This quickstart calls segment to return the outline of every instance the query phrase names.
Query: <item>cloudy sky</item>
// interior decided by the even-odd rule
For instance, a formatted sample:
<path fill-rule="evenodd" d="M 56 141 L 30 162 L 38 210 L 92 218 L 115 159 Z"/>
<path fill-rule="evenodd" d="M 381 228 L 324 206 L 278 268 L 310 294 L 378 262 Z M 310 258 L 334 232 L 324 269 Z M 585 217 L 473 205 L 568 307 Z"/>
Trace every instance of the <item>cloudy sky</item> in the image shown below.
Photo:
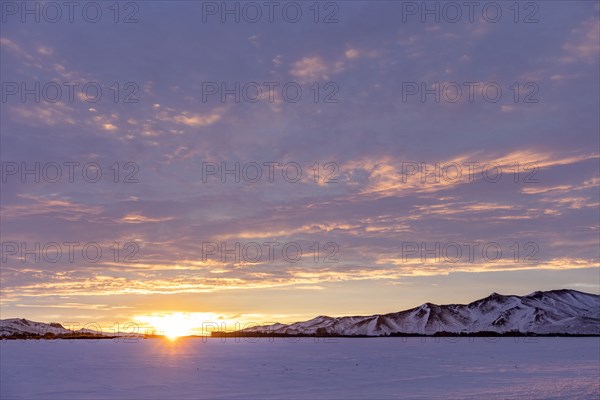
<path fill-rule="evenodd" d="M 419 8 L 421 3 L 378 1 L 280 3 L 271 13 L 260 2 L 244 8 L 240 3 L 186 2 L 122 2 L 118 10 L 103 2 L 59 13 L 45 2 L 29 14 L 19 5 L 3 6 L 0 44 L 2 77 L 1 146 L 2 318 L 23 317 L 40 321 L 120 323 L 176 312 L 229 321 L 287 322 L 319 316 L 393 312 L 429 301 L 439 303 L 468 302 L 492 293 L 525 294 L 538 290 L 569 288 L 599 293 L 599 10 L 597 1 L 539 1 L 512 7 L 507 3 L 472 10 L 440 7 L 437 17 Z"/>

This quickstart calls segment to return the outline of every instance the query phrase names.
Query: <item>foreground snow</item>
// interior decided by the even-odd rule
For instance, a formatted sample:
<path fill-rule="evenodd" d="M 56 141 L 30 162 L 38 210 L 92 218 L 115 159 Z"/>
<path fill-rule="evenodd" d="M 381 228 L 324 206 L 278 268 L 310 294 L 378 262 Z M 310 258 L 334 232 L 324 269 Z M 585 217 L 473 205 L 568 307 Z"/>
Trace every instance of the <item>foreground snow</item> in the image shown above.
<path fill-rule="evenodd" d="M 370 398 L 445 399 L 450 398 L 485 399 L 598 399 L 600 392 L 600 339 L 596 338 L 368 338 L 316 339 L 309 338 L 247 339 L 180 339 L 174 342 L 158 339 L 127 343 L 102 340 L 92 343 L 81 340 L 37 341 L 0 341 L 0 398 L 45 399 L 98 399 L 263 398 Z"/>

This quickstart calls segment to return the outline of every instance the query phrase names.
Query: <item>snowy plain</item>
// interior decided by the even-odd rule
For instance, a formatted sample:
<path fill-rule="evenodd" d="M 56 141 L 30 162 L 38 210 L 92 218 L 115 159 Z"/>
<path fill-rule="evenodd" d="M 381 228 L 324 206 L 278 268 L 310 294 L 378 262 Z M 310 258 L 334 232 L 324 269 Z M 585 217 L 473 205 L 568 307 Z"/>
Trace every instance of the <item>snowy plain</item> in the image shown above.
<path fill-rule="evenodd" d="M 600 337 L 575 338 L 555 337 L 532 338 L 338 338 L 334 339 L 292 338 L 269 339 L 265 338 L 180 338 L 174 341 L 159 339 L 141 339 L 134 343 L 102 339 L 95 342 L 81 340 L 10 340 L 0 341 L 0 399 L 188 399 L 209 398 L 378 399 L 383 398 L 428 399 L 598 399 L 600 395 Z"/>

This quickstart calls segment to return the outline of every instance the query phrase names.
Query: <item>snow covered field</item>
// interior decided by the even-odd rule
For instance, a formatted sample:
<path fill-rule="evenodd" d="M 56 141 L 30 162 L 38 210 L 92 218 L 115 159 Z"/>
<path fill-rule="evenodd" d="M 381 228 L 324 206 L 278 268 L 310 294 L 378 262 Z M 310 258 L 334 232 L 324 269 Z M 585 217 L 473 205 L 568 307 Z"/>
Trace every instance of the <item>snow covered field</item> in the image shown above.
<path fill-rule="evenodd" d="M 436 340 L 431 338 L 283 339 L 225 339 L 180 339 L 173 342 L 157 339 L 127 343 L 102 340 L 92 343 L 81 340 L 67 341 L 0 341 L 1 367 L 0 395 L 2 399 L 88 399 L 271 398 L 364 398 L 446 399 L 451 398 L 482 399 L 598 399 L 600 394 L 600 338 L 440 338 Z"/>

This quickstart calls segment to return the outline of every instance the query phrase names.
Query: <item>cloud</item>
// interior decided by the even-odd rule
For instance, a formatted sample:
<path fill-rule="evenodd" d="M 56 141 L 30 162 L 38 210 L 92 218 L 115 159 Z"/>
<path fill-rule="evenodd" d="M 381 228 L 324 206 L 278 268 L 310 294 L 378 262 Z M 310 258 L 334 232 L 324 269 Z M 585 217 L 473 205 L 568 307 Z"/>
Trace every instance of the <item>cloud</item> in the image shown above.
<path fill-rule="evenodd" d="M 405 160 L 392 157 L 363 158 L 349 161 L 339 168 L 346 173 L 350 184 L 356 177 L 366 175 L 367 181 L 361 181 L 359 194 L 369 196 L 382 197 L 415 193 L 431 193 L 469 183 L 469 179 L 482 179 L 481 168 L 486 164 L 499 166 L 503 170 L 511 170 L 515 164 L 521 165 L 532 164 L 539 169 L 572 164 L 600 157 L 600 155 L 586 154 L 563 156 L 547 152 L 537 152 L 533 150 L 519 150 L 503 155 L 495 155 L 478 152 L 468 155 L 463 155 L 444 160 L 436 161 L 441 168 L 447 167 L 448 179 L 443 179 L 440 172 L 430 175 L 429 179 L 421 171 L 423 170 L 422 163 L 414 160 Z M 479 170 L 476 166 L 471 173 L 465 163 L 479 162 Z M 410 164 L 415 165 L 415 162 L 420 167 L 412 173 Z M 433 169 L 436 163 L 436 162 L 428 163 L 425 168 Z M 459 165 L 461 173 L 460 178 L 457 172 L 458 168 L 451 167 L 453 165 Z"/>
<path fill-rule="evenodd" d="M 4 47 L 9 51 L 25 59 L 30 62 L 36 61 L 34 57 L 15 42 L 5 37 L 0 37 L 0 46 Z M 41 68 L 41 64 L 36 62 L 34 65 Z"/>
<path fill-rule="evenodd" d="M 23 60 L 23 64 L 28 67 L 32 67 L 50 74 L 58 74 L 63 79 L 73 82 L 88 82 L 92 80 L 86 79 L 83 75 L 77 72 L 69 70 L 62 62 L 56 62 L 55 50 L 49 46 L 41 45 L 36 46 L 33 53 L 23 49 L 23 47 L 31 48 L 31 45 L 23 46 L 3 36 L 0 40 L 0 46 L 7 49 L 10 52 L 16 55 Z M 37 79 L 38 72 L 32 73 Z M 51 78 L 56 79 L 53 75 Z"/>
<path fill-rule="evenodd" d="M 545 186 L 527 187 L 522 189 L 521 192 L 525 194 L 532 194 L 532 195 L 552 192 L 561 193 L 566 193 L 578 190 L 591 189 L 597 188 L 600 184 L 600 178 L 594 177 L 595 178 L 588 179 L 578 185 L 567 185 Z"/>
<path fill-rule="evenodd" d="M 350 59 L 354 59 L 359 57 L 360 56 L 360 52 L 356 49 L 351 48 L 351 49 L 346 50 L 345 54 L 346 58 Z"/>
<path fill-rule="evenodd" d="M 373 50 L 368 51 L 356 48 L 350 48 L 346 50 L 344 54 L 346 58 L 352 60 L 365 57 L 370 58 L 374 58 L 378 56 L 380 52 Z"/>
<path fill-rule="evenodd" d="M 108 311 L 118 309 L 127 309 L 133 307 L 127 306 L 114 306 L 103 304 L 89 304 L 85 303 L 65 302 L 67 303 L 43 304 L 14 304 L 15 307 L 41 308 L 55 308 L 76 309 L 95 310 Z"/>
<path fill-rule="evenodd" d="M 47 102 L 42 102 L 38 103 L 32 103 L 21 106 L 11 106 L 12 116 L 22 123 L 33 126 L 48 126 L 75 125 L 76 121 L 75 116 L 76 114 L 73 108 L 62 102 L 51 103 Z"/>
<path fill-rule="evenodd" d="M 173 220 L 174 218 L 170 217 L 166 217 L 158 218 L 147 217 L 141 214 L 136 213 L 132 213 L 124 216 L 118 221 L 122 223 L 135 224 L 153 222 L 161 222 Z"/>
<path fill-rule="evenodd" d="M 313 57 L 306 57 L 294 63 L 290 71 L 290 75 L 296 79 L 301 83 L 313 82 L 330 79 L 331 75 L 342 71 L 344 67 L 343 62 L 336 62 L 331 65 L 326 62 L 320 57 L 315 56 Z"/>
<path fill-rule="evenodd" d="M 118 114 L 114 113 L 108 114 L 96 114 L 97 110 L 93 111 L 94 115 L 91 119 L 91 124 L 98 127 L 102 130 L 110 132 L 114 132 L 119 130 L 118 125 L 116 125 L 118 120 L 120 119 Z"/>
<path fill-rule="evenodd" d="M 168 111 L 162 111 L 158 113 L 157 118 L 162 121 L 166 122 L 170 122 L 191 127 L 199 127 L 212 125 L 222 119 L 222 115 L 221 110 L 217 110 L 207 114 L 193 113 L 186 111 L 174 114 Z"/>
<path fill-rule="evenodd" d="M 112 170 L 103 175 L 109 185 L 69 184 L 7 185 L 2 188 L 2 222 L 14 237 L 47 239 L 67 237 L 106 242 L 140 240 L 140 261 L 126 266 L 112 261 L 93 265 L 40 265 L 44 277 L 27 266 L 16 265 L 18 272 L 2 270 L 3 286 L 14 296 L 74 295 L 86 296 L 135 293 L 184 293 L 271 288 L 289 291 L 297 287 L 333 287 L 325 283 L 373 279 L 394 282 L 407 276 L 448 274 L 455 265 L 385 262 L 398 257 L 400 241 L 468 240 L 505 238 L 540 241 L 545 261 L 560 254 L 584 258 L 597 254 L 597 209 L 597 161 L 593 128 L 597 126 L 596 100 L 587 82 L 593 81 L 592 68 L 583 68 L 597 56 L 597 20 L 567 12 L 561 24 L 530 29 L 526 35 L 510 31 L 512 24 L 386 24 L 371 17 L 386 10 L 371 6 L 359 11 L 365 24 L 324 37 L 318 28 L 283 36 L 277 26 L 267 24 L 243 27 L 234 43 L 225 35 L 212 58 L 189 50 L 191 41 L 215 42 L 194 27 L 174 26 L 173 34 L 182 40 L 175 46 L 165 45 L 164 32 L 147 31 L 143 38 L 159 52 L 136 52 L 131 46 L 105 47 L 106 35 L 92 35 L 84 47 L 43 34 L 43 26 L 29 26 L 35 31 L 14 30 L 0 40 L 4 65 L 13 79 L 100 81 L 105 90 L 102 102 L 90 103 L 79 97 L 73 104 L 21 104 L 17 95 L 2 114 L 7 140 L 1 155 L 27 160 L 85 160 L 91 150 L 108 166 L 132 160 L 141 167 L 140 185 L 112 184 Z M 399 84 L 404 80 L 424 80 L 430 83 L 454 80 L 480 81 L 484 78 L 511 83 L 515 81 L 547 83 L 544 107 L 505 103 L 464 105 L 402 104 Z M 250 241 L 256 239 L 328 243 L 332 240 L 340 246 L 339 265 L 312 264 L 276 265 L 229 263 L 200 259 L 201 240 Z M 288 104 L 277 89 L 274 103 L 211 105 L 201 101 L 200 82 L 208 79 L 312 82 L 342 78 L 339 105 L 313 104 L 308 88 L 299 104 Z M 249 184 L 201 184 L 201 162 L 298 161 L 304 174 L 299 183 Z M 504 174 L 499 184 L 469 183 L 465 166 L 462 180 L 422 181 L 419 172 L 403 180 L 402 162 L 428 162 L 430 167 L 436 160 L 441 164 L 472 162 L 500 164 Z M 122 83 L 138 78 L 140 104 L 114 104 L 109 86 L 118 79 Z M 314 183 L 312 167 L 317 162 L 334 161 L 340 168 L 338 184 Z M 513 164 L 537 163 L 539 184 L 513 183 Z M 457 266 L 468 273 L 498 268 L 533 268 L 537 265 L 470 265 Z M 148 68 L 160 57 L 180 61 Z M 559 267 L 579 264 L 560 259 Z M 572 63 L 559 63 L 561 56 L 569 57 Z M 252 302 L 261 297 L 245 293 Z M 529 71 L 537 76 L 521 78 Z M 18 197 L 23 192 L 36 197 Z"/>
<path fill-rule="evenodd" d="M 43 55 L 48 56 L 53 54 L 53 49 L 45 46 L 40 46 L 37 48 L 37 52 Z"/>
<path fill-rule="evenodd" d="M 210 125 L 220 120 L 221 116 L 218 114 L 212 114 L 206 115 L 194 114 L 182 113 L 182 114 L 174 116 L 173 119 L 176 122 L 185 125 L 194 127 L 197 126 L 205 126 Z"/>
<path fill-rule="evenodd" d="M 576 28 L 571 31 L 571 38 L 563 47 L 563 48 L 567 54 L 561 58 L 561 61 L 565 63 L 573 63 L 579 61 L 584 61 L 588 63 L 597 63 L 600 56 L 600 20 L 596 17 L 591 17 L 584 21 Z"/>
<path fill-rule="evenodd" d="M 600 203 L 591 199 L 587 197 L 575 197 L 572 196 L 568 197 L 542 198 L 540 201 L 547 203 L 552 203 L 560 207 L 571 209 L 592 208 L 596 209 L 600 207 Z"/>
<path fill-rule="evenodd" d="M 598 261 L 589 259 L 561 257 L 539 262 L 515 262 L 509 258 L 502 262 L 460 262 L 456 263 L 440 262 L 424 262 L 419 258 L 398 258 L 386 256 L 377 258 L 372 265 L 365 267 L 354 267 L 350 266 L 306 269 L 290 268 L 287 272 L 278 269 L 257 273 L 248 268 L 236 270 L 236 277 L 212 277 L 199 271 L 183 271 L 165 278 L 165 270 L 150 274 L 146 272 L 128 277 L 117 277 L 107 272 L 101 273 L 80 272 L 72 271 L 57 273 L 50 273 L 43 281 L 15 284 L 4 288 L 5 302 L 15 302 L 23 298 L 42 298 L 52 296 L 106 296 L 136 294 L 158 294 L 205 293 L 221 291 L 292 287 L 296 289 L 300 285 L 307 289 L 318 290 L 324 283 L 351 281 L 393 281 L 408 277 L 423 276 L 443 276 L 457 272 L 479 272 L 533 270 L 563 270 L 585 268 L 598 268 Z"/>
<path fill-rule="evenodd" d="M 283 64 L 283 56 L 279 54 L 280 55 L 276 55 L 272 60 L 272 62 L 275 66 L 279 66 Z"/>
<path fill-rule="evenodd" d="M 102 213 L 102 207 L 98 206 L 92 206 L 81 204 L 65 199 L 56 199 L 39 196 L 21 194 L 17 197 L 29 202 L 26 204 L 11 204 L 2 207 L 2 218 L 11 219 L 33 217 L 53 215 L 55 218 L 73 221 L 78 221 L 86 217 L 96 216 Z"/>

